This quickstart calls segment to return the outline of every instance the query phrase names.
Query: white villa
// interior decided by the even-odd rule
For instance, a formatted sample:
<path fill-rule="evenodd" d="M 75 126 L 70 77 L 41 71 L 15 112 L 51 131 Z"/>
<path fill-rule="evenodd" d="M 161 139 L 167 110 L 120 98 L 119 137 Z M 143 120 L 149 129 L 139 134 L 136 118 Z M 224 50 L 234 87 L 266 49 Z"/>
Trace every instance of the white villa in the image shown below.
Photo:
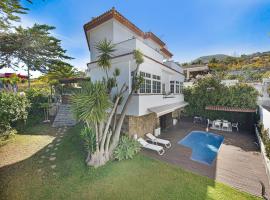
<path fill-rule="evenodd" d="M 135 69 L 136 65 L 133 55 L 133 50 L 138 49 L 143 53 L 144 59 L 144 63 L 140 65 L 139 72 L 144 78 L 144 82 L 139 90 L 133 97 L 128 109 L 123 132 L 127 132 L 131 135 L 136 134 L 140 136 L 149 132 L 157 134 L 160 133 L 160 128 L 164 129 L 176 123 L 179 118 L 180 114 L 182 108 L 187 105 L 182 94 L 183 82 L 185 78 L 181 67 L 171 60 L 172 56 L 165 43 L 152 32 L 144 32 L 123 16 L 113 8 L 99 16 L 94 18 L 89 22 L 84 25 L 84 28 L 91 56 L 91 62 L 88 64 L 87 75 L 90 76 L 92 81 L 100 80 L 105 76 L 105 72 L 97 66 L 98 54 L 94 46 L 100 41 L 106 39 L 112 41 L 116 46 L 116 50 L 112 59 L 112 68 L 109 74 L 112 74 L 115 68 L 119 68 L 121 72 L 120 76 L 118 80 L 120 84 L 126 83 L 130 89 L 132 73 Z"/>

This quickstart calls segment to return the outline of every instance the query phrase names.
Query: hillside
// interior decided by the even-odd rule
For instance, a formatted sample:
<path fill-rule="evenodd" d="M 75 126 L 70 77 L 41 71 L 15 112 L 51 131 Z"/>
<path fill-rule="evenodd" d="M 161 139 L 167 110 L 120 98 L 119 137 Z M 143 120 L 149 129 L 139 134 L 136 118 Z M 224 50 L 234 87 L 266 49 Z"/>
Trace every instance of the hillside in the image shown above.
<path fill-rule="evenodd" d="M 210 60 L 214 58 L 219 61 L 225 60 L 227 57 L 231 57 L 230 56 L 223 54 L 216 54 L 214 55 L 202 56 L 194 60 L 193 62 L 198 62 L 199 60 L 203 63 L 209 63 Z"/>

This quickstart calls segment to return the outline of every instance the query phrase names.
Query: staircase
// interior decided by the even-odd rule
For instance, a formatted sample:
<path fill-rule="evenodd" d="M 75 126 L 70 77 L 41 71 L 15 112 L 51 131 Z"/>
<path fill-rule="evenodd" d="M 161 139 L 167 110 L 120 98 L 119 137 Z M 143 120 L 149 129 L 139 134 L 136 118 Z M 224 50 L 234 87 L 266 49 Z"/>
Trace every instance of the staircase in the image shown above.
<path fill-rule="evenodd" d="M 76 123 L 76 121 L 73 116 L 71 110 L 71 105 L 67 104 L 61 104 L 59 107 L 59 109 L 56 116 L 52 126 L 55 127 L 72 126 L 74 126 Z"/>

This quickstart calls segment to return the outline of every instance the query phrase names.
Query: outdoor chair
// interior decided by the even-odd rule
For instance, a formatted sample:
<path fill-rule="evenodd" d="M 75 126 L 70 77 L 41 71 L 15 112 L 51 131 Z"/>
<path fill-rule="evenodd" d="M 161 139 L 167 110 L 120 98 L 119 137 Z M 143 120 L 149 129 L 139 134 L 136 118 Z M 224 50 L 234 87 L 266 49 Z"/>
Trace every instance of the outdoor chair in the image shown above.
<path fill-rule="evenodd" d="M 156 144 L 158 143 L 164 145 L 165 145 L 166 148 L 170 148 L 171 146 L 171 144 L 169 140 L 161 139 L 156 137 L 150 133 L 147 133 L 146 135 L 152 143 Z"/>
<path fill-rule="evenodd" d="M 223 121 L 222 126 L 223 131 L 224 129 L 227 130 L 229 129 L 229 123 L 228 122 L 224 122 Z"/>
<path fill-rule="evenodd" d="M 212 121 L 208 119 L 207 120 L 207 127 L 210 127 L 208 126 L 213 125 L 213 121 Z"/>
<path fill-rule="evenodd" d="M 236 128 L 238 133 L 239 130 L 238 125 L 239 125 L 238 122 L 236 123 L 232 123 L 232 128 Z"/>
<path fill-rule="evenodd" d="M 139 138 L 137 141 L 141 144 L 143 148 L 149 149 L 157 152 L 159 155 L 163 155 L 165 152 L 164 148 L 162 146 L 151 144 L 147 142 L 142 138 Z"/>
<path fill-rule="evenodd" d="M 221 129 L 222 122 L 220 120 L 216 120 L 215 122 L 214 120 L 214 124 L 215 128 Z"/>

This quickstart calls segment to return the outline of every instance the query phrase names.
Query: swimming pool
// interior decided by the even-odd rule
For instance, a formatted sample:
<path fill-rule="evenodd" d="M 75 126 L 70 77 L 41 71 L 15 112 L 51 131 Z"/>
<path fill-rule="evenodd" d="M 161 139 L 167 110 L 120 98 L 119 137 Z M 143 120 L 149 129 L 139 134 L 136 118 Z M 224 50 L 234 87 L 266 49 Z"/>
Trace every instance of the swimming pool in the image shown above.
<path fill-rule="evenodd" d="M 188 147 L 192 149 L 192 153 L 191 158 L 193 160 L 204 164 L 211 165 L 212 163 L 216 157 L 220 147 L 224 139 L 224 137 L 223 136 L 208 132 L 200 131 L 192 131 L 186 136 L 181 140 L 177 143 L 179 144 Z"/>

